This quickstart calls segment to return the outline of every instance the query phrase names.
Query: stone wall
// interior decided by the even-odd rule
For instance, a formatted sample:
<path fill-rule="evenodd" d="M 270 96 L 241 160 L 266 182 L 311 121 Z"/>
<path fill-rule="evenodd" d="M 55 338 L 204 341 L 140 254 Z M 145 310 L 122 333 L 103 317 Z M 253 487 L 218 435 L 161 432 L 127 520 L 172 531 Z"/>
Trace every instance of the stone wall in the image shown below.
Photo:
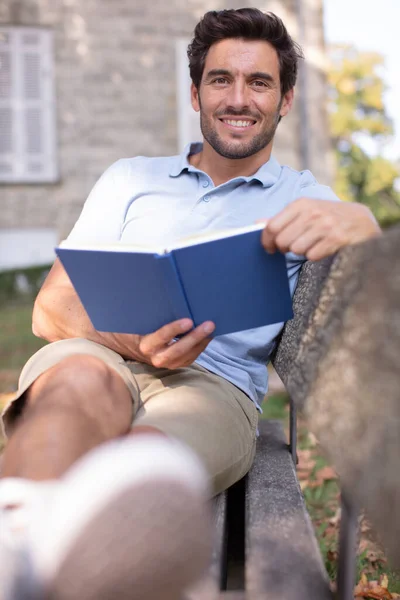
<path fill-rule="evenodd" d="M 94 183 L 107 166 L 120 157 L 139 155 L 169 155 L 177 152 L 175 56 L 175 39 L 191 36 L 195 23 L 206 10 L 258 4 L 253 2 L 213 0 L 154 0 L 150 2 L 143 0 L 84 0 L 3 0 L 0 4 L 0 24 L 51 27 L 55 34 L 56 85 L 60 179 L 57 184 L 1 186 L 2 210 L 0 216 L 0 229 L 16 227 L 25 228 L 56 227 L 61 238 L 67 234 L 80 212 L 83 202 Z M 303 21 L 307 23 L 307 28 L 300 28 L 296 0 L 258 2 L 262 10 L 273 10 L 283 17 L 294 38 L 300 33 L 305 49 L 313 57 L 310 67 L 314 74 L 310 76 L 312 143 L 309 149 L 307 164 L 326 183 L 330 183 L 329 143 L 326 126 L 320 126 L 325 117 L 325 82 L 319 66 L 315 64 L 314 57 L 323 55 L 321 0 L 304 3 Z M 301 129 L 305 124 L 298 97 L 293 113 L 280 124 L 275 153 L 281 161 L 297 168 L 304 167 L 305 158 L 301 143 L 311 137 Z"/>

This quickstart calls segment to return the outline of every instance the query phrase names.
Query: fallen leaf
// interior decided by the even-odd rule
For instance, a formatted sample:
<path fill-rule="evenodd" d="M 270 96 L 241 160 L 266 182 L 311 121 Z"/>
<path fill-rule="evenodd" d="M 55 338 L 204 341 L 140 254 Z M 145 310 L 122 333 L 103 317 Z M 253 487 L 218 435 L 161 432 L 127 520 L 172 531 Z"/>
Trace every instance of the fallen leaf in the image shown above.
<path fill-rule="evenodd" d="M 307 487 L 311 489 L 313 489 L 321 486 L 322 481 L 307 481 L 306 486 Z M 311 473 L 310 474 L 311 476 Z"/>
<path fill-rule="evenodd" d="M 361 554 L 370 548 L 370 541 L 366 538 L 361 538 L 359 545 L 358 552 Z"/>
<path fill-rule="evenodd" d="M 331 466 L 327 465 L 326 466 L 317 471 L 315 475 L 317 480 L 321 481 L 337 479 L 337 474 Z"/>
<path fill-rule="evenodd" d="M 338 552 L 336 551 L 329 550 L 327 553 L 327 559 L 331 562 L 335 561 L 336 562 L 338 558 Z"/>
<path fill-rule="evenodd" d="M 318 443 L 318 441 L 316 437 L 312 432 L 308 432 L 308 443 L 314 448 Z"/>
<path fill-rule="evenodd" d="M 363 517 L 360 525 L 360 529 L 361 533 L 365 533 L 370 531 L 371 529 L 371 525 L 368 520 L 364 517 Z"/>
<path fill-rule="evenodd" d="M 371 563 L 382 562 L 386 562 L 385 560 L 379 552 L 372 550 L 367 550 L 366 555 L 366 559 Z M 381 584 L 383 588 L 385 585 Z M 386 582 L 387 578 L 388 577 L 384 576 L 386 577 Z"/>
<path fill-rule="evenodd" d="M 308 470 L 300 470 L 297 472 L 297 476 L 300 481 L 303 481 L 310 478 L 311 477 L 312 469 Z"/>
<path fill-rule="evenodd" d="M 341 507 L 338 507 L 335 513 L 332 517 L 329 518 L 329 523 L 336 526 L 340 523 L 341 517 Z"/>
<path fill-rule="evenodd" d="M 387 589 L 389 584 L 388 578 L 386 574 L 383 574 L 380 578 L 379 583 L 382 588 Z"/>
<path fill-rule="evenodd" d="M 368 581 L 365 573 L 363 573 L 358 584 L 357 585 L 354 590 L 354 595 L 359 598 L 367 600 L 392 600 L 393 596 L 388 590 L 387 587 L 382 587 L 382 583 L 387 586 L 388 582 L 388 579 L 386 575 L 384 575 L 380 578 L 379 582 L 375 580 Z"/>

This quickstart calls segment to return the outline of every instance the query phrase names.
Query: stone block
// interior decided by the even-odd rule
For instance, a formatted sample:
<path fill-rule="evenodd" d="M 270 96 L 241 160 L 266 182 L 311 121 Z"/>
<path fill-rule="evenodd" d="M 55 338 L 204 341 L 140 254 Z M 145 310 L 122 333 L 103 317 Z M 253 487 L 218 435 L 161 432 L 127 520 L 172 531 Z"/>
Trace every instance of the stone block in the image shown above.
<path fill-rule="evenodd" d="M 306 266 L 297 291 L 297 313 L 293 323 L 287 326 L 274 363 L 298 407 L 303 408 L 311 429 L 315 433 L 327 455 L 337 470 L 344 490 L 352 502 L 361 509 L 365 509 L 380 534 L 395 565 L 400 566 L 400 544 L 398 540 L 400 528 L 400 371 L 399 367 L 400 335 L 400 227 L 394 227 L 378 238 L 343 249 L 332 262 L 330 269 L 328 262 Z M 296 318 L 299 328 L 296 332 Z"/>

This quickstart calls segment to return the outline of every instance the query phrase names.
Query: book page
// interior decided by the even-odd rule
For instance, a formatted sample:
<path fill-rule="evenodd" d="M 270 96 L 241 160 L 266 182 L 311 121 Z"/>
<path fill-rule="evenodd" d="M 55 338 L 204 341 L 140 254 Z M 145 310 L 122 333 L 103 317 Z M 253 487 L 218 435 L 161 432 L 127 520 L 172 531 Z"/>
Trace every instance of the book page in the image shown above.
<path fill-rule="evenodd" d="M 180 239 L 177 243 L 167 249 L 167 251 L 191 246 L 199 244 L 235 236 L 253 231 L 261 231 L 265 228 L 265 223 L 258 223 L 238 228 L 211 231 L 203 233 L 200 232 Z"/>
<path fill-rule="evenodd" d="M 103 244 L 88 244 L 72 242 L 65 240 L 59 244 L 59 248 L 90 250 L 120 252 L 130 252 L 160 254 L 167 254 L 175 249 L 193 246 L 199 244 L 235 236 L 253 231 L 260 231 L 265 227 L 265 223 L 258 223 L 238 228 L 235 228 L 205 232 L 199 232 L 186 237 L 181 238 L 174 244 L 168 247 L 162 246 L 155 247 L 151 246 L 121 243 Z"/>
<path fill-rule="evenodd" d="M 68 240 L 63 240 L 59 245 L 60 248 L 73 249 L 119 252 L 123 251 L 130 252 L 136 252 L 156 254 L 160 254 L 165 253 L 165 248 L 161 247 L 152 247 L 144 245 L 120 243 L 116 242 L 111 244 L 101 244 L 68 242 Z"/>

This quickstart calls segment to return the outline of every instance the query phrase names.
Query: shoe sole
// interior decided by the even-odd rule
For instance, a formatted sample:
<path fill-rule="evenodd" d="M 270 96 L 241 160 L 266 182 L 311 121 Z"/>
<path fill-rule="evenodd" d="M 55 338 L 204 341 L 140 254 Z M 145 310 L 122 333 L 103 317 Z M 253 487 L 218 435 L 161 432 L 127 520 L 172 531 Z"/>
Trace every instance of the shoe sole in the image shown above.
<path fill-rule="evenodd" d="M 163 479 L 143 482 L 123 491 L 86 524 L 65 557 L 52 581 L 42 595 L 43 600 L 178 600 L 186 587 L 194 582 L 203 574 L 210 558 L 212 533 L 209 507 L 201 496 L 180 482 Z"/>

